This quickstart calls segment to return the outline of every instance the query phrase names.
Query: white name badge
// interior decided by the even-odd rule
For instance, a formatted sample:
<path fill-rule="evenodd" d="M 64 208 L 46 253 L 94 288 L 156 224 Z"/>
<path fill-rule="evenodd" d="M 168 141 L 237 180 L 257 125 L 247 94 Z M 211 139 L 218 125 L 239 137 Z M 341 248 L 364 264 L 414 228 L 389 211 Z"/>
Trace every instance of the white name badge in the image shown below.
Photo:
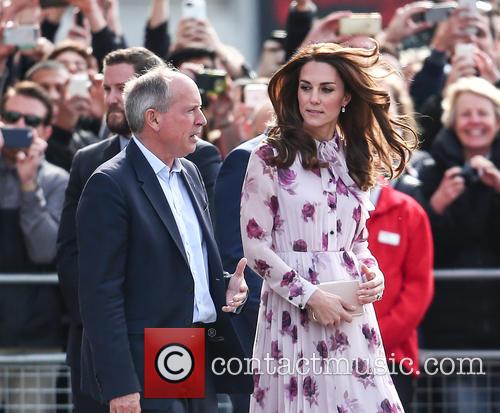
<path fill-rule="evenodd" d="M 378 241 L 381 243 L 390 245 L 394 246 L 398 246 L 400 243 L 400 235 L 396 233 L 381 230 L 378 235 Z"/>

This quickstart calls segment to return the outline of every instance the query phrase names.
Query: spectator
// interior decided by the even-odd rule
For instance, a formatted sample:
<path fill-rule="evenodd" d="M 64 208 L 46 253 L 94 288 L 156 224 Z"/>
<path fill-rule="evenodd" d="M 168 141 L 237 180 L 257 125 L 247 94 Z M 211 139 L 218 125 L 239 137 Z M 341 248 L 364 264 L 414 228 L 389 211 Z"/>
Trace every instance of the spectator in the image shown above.
<path fill-rule="evenodd" d="M 500 228 L 499 204 L 500 200 L 500 142 L 499 138 L 500 104 L 500 92 L 486 80 L 474 77 L 463 78 L 448 88 L 443 106 L 443 121 L 446 126 L 439 134 L 432 148 L 432 160 L 425 162 L 419 172 L 423 185 L 423 193 L 426 209 L 430 217 L 436 246 L 435 264 L 437 268 L 492 267 L 500 267 L 500 251 L 494 229 Z"/>
<path fill-rule="evenodd" d="M 55 61 L 47 60 L 36 65 L 27 72 L 26 77 L 44 88 L 50 96 L 55 108 L 52 134 L 50 138 L 46 156 L 48 161 L 69 171 L 73 157 L 77 150 L 100 140 L 95 133 L 84 128 L 80 122 L 81 117 L 89 114 L 91 105 L 90 96 L 81 96 L 77 94 L 69 96 L 68 89 L 69 73 L 63 65 Z"/>
<path fill-rule="evenodd" d="M 411 411 L 410 406 L 413 396 L 419 363 L 417 329 L 429 306 L 433 295 L 433 251 L 432 236 L 429 221 L 424 210 L 414 199 L 396 190 L 390 185 L 377 186 L 371 193 L 371 199 L 376 207 L 367 223 L 369 246 L 385 276 L 386 284 L 383 300 L 374 304 L 385 350 L 393 380 L 405 411 Z"/>
<path fill-rule="evenodd" d="M 70 40 L 66 40 L 58 44 L 51 53 L 47 56 L 47 60 L 53 60 L 58 62 L 65 66 L 68 72 L 72 75 L 79 73 L 87 73 L 87 71 L 92 64 L 91 59 L 91 54 L 88 48 L 83 45 L 79 42 Z"/>
<path fill-rule="evenodd" d="M 433 159 L 423 164 L 420 174 L 423 184 L 424 203 L 430 218 L 436 247 L 435 264 L 436 268 L 498 268 L 500 264 L 500 247 L 496 236 L 500 228 L 500 148 L 499 130 L 500 118 L 500 91 L 487 81 L 477 77 L 463 77 L 447 88 L 443 105 L 443 122 L 446 127 L 437 136 L 431 151 Z M 468 279 L 464 282 L 456 281 L 436 284 L 436 297 L 423 325 L 424 344 L 428 347 L 454 349 L 460 348 L 495 349 L 500 346 L 500 336 L 494 315 L 498 305 L 498 279 L 493 281 Z M 450 391 L 446 401 L 453 407 L 453 412 L 480 413 L 488 402 L 483 394 L 477 393 L 477 387 L 486 386 L 486 379 L 482 377 L 460 377 L 459 381 L 451 377 L 449 381 Z M 494 380 L 487 386 L 498 386 Z"/>
<path fill-rule="evenodd" d="M 31 82 L 20 82 L 6 92 L 2 102 L 2 121 L 10 127 L 30 127 L 34 136 L 31 146 L 22 150 L 8 148 L 1 141 L 0 174 L 0 272 L 16 273 L 53 271 L 56 251 L 56 239 L 68 175 L 65 171 L 44 160 L 45 141 L 50 134 L 50 120 L 52 109 L 49 97 L 40 87 Z M 3 285 L 0 289 L 0 354 L 28 354 L 37 351 L 62 351 L 62 304 L 57 286 L 41 285 L 19 285 Z M 0 387 L 11 389 L 11 398 L 3 401 L 12 406 L 5 411 L 14 413 L 21 404 L 35 402 L 38 396 L 45 403 L 54 403 L 54 392 L 41 393 L 41 388 L 55 388 L 55 377 L 38 377 L 18 369 Z M 39 389 L 41 396 L 35 393 L 24 394 L 26 388 Z"/>
<path fill-rule="evenodd" d="M 416 74 L 410 90 L 417 111 L 421 113 L 420 121 L 422 136 L 422 149 L 429 151 L 436 136 L 443 126 L 440 120 L 442 114 L 441 103 L 446 87 L 455 82 L 458 78 L 477 75 L 484 78 L 493 84 L 500 80 L 500 72 L 495 63 L 495 54 L 490 23 L 487 16 L 465 14 L 463 9 L 457 8 L 449 18 L 438 25 L 434 34 L 431 44 L 431 53 L 425 61 L 421 71 Z M 475 51 L 465 56 L 456 53 L 456 45 L 465 43 L 475 45 Z"/>

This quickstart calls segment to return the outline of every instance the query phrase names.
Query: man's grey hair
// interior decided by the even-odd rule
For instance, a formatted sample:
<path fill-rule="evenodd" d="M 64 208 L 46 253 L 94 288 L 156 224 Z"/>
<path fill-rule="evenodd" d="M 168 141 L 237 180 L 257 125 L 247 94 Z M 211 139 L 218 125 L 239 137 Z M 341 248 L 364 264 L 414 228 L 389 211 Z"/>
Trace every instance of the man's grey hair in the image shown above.
<path fill-rule="evenodd" d="M 130 129 L 134 134 L 142 132 L 145 124 L 144 115 L 148 109 L 154 109 L 162 113 L 167 111 L 172 98 L 171 94 L 170 85 L 172 80 L 175 76 L 179 76 L 179 72 L 165 64 L 154 68 L 142 75 L 131 79 L 126 83 L 123 93 L 125 112 Z"/>

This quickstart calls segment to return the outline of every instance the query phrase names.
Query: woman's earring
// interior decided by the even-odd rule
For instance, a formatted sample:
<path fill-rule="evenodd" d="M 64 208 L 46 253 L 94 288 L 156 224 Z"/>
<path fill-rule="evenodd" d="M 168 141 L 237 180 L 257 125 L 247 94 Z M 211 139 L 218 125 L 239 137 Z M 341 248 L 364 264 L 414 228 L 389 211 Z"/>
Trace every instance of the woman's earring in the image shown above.
<path fill-rule="evenodd" d="M 342 106 L 341 108 L 341 112 L 344 113 L 346 112 L 346 110 L 345 106 Z"/>

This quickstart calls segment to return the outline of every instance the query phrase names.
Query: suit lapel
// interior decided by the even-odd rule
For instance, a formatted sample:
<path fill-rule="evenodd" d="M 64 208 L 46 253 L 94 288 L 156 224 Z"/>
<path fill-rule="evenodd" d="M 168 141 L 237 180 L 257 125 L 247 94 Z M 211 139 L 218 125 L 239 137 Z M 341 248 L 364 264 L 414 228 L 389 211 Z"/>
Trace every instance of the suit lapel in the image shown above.
<path fill-rule="evenodd" d="M 131 160 L 137 175 L 138 180 L 141 184 L 143 190 L 156 212 L 167 229 L 189 267 L 189 263 L 187 257 L 177 225 L 159 182 L 154 172 L 133 140 L 126 148 L 127 154 Z"/>

